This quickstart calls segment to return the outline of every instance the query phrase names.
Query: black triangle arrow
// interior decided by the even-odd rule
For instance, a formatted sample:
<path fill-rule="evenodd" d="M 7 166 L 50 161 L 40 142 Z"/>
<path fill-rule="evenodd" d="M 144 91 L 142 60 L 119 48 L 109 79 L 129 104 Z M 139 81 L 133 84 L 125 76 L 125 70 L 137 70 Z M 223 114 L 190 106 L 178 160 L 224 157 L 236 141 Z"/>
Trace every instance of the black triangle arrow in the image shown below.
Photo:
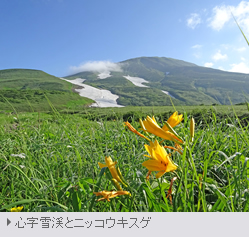
<path fill-rule="evenodd" d="M 7 217 L 7 227 L 11 222 Z"/>

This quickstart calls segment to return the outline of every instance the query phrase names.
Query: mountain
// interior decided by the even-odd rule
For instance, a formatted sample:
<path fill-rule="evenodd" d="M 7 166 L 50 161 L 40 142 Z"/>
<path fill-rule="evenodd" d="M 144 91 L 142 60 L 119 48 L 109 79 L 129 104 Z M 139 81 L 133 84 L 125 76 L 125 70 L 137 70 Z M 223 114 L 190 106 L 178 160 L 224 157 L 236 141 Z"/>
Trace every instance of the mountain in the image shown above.
<path fill-rule="evenodd" d="M 6 110 L 13 111 L 13 107 L 16 111 L 42 111 L 51 110 L 51 104 L 57 109 L 72 108 L 70 109 L 79 110 L 95 102 L 96 101 L 99 106 L 102 102 L 112 104 L 117 102 L 116 106 L 154 106 L 173 105 L 230 104 L 230 101 L 234 104 L 242 103 L 249 100 L 249 74 L 227 72 L 210 68 L 202 67 L 192 63 L 165 57 L 139 57 L 119 62 L 118 65 L 122 70 L 98 72 L 86 71 L 65 77 L 67 81 L 51 75 L 39 70 L 23 69 L 14 69 L 0 70 L 0 112 Z M 90 93 L 94 94 L 94 97 L 85 98 L 78 95 L 88 96 L 85 92 L 92 85 Z M 83 85 L 79 79 L 77 85 L 71 84 L 75 78 L 80 78 L 85 79 Z M 111 91 L 104 91 L 99 89 L 105 89 Z M 117 95 L 119 96 L 116 102 Z"/>
<path fill-rule="evenodd" d="M 68 82 L 39 70 L 23 69 L 7 69 L 5 70 L 0 70 L 0 110 L 13 110 L 13 106 L 17 111 L 42 111 L 51 109 L 48 100 L 57 108 L 62 108 L 83 106 L 85 104 L 91 104 L 93 101 L 87 98 L 81 97 L 76 93 L 74 93 L 75 86 Z"/>
<path fill-rule="evenodd" d="M 249 100 L 249 74 L 228 72 L 220 70 L 198 66 L 198 65 L 180 60 L 163 57 L 140 57 L 123 61 L 117 64 L 121 65 L 122 71 L 115 71 L 105 72 L 106 75 L 111 74 L 102 79 L 100 72 L 96 72 L 86 71 L 65 77 L 70 80 L 77 78 L 87 79 L 83 83 L 101 89 L 106 89 L 119 96 L 117 103 L 125 106 L 130 105 L 138 106 L 151 105 L 171 105 L 171 99 L 175 105 L 189 105 L 212 104 L 230 104 L 230 99 L 233 104 L 244 102 Z M 141 82 L 136 84 L 136 80 Z"/>

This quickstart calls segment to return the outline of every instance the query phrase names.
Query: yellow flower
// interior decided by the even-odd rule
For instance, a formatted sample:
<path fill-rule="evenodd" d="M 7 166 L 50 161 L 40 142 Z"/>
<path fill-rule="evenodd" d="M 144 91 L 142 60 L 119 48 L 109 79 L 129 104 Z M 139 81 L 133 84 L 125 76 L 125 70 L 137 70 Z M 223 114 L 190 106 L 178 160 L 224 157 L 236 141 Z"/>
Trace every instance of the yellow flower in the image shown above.
<path fill-rule="evenodd" d="M 117 180 L 118 182 L 122 182 L 122 181 L 119 175 L 118 174 L 116 169 L 115 166 L 117 163 L 117 161 L 113 162 L 110 156 L 109 157 L 105 157 L 105 160 L 106 164 L 103 164 L 99 162 L 98 163 L 100 167 L 100 168 L 107 167 L 108 167 L 109 170 L 113 178 Z"/>
<path fill-rule="evenodd" d="M 100 201 L 107 199 L 105 200 L 110 201 L 110 198 L 113 198 L 117 196 L 124 195 L 128 195 L 132 196 L 131 195 L 128 191 L 101 191 L 99 192 L 92 192 L 97 196 L 104 196 L 101 198 L 97 200 Z"/>
<path fill-rule="evenodd" d="M 145 155 L 152 159 L 143 162 L 142 165 L 144 166 L 150 171 L 158 171 L 157 175 L 156 173 L 156 178 L 160 178 L 163 174 L 167 172 L 171 172 L 177 169 L 177 167 L 173 162 L 170 157 L 170 156 L 166 151 L 163 146 L 160 145 L 156 139 L 155 142 L 150 142 L 150 145 L 145 145 L 145 147 L 147 151 L 150 155 Z"/>
<path fill-rule="evenodd" d="M 178 115 L 178 112 L 177 111 L 173 113 L 167 121 L 170 125 L 172 128 L 179 124 L 183 119 L 183 114 Z M 163 130 L 168 131 L 168 128 L 165 124 L 162 128 Z"/>
<path fill-rule="evenodd" d="M 109 157 L 105 157 L 106 164 L 103 164 L 99 162 L 98 163 L 100 167 L 100 168 L 107 167 L 108 167 L 109 170 L 113 178 L 112 181 L 118 190 L 122 190 L 121 186 L 116 182 L 118 182 L 122 183 L 126 188 L 128 185 L 124 179 L 119 168 L 120 167 L 115 168 L 115 166 L 117 163 L 117 161 L 113 162 L 110 156 Z"/>
<path fill-rule="evenodd" d="M 21 212 L 21 211 L 23 208 L 23 206 L 19 207 L 15 207 L 11 208 L 11 210 L 9 211 L 14 212 Z"/>
<path fill-rule="evenodd" d="M 145 120 L 140 122 L 143 126 L 144 131 L 151 133 L 166 140 L 169 140 L 174 141 L 174 142 L 183 144 L 183 141 L 172 133 L 161 128 L 160 127 L 157 123 L 154 117 L 154 115 L 152 118 L 148 116 L 147 116 Z"/>
<path fill-rule="evenodd" d="M 148 139 L 146 140 L 150 141 L 150 139 L 140 133 L 127 121 L 128 122 L 125 122 L 124 121 L 125 127 L 126 125 L 129 130 L 143 138 Z"/>

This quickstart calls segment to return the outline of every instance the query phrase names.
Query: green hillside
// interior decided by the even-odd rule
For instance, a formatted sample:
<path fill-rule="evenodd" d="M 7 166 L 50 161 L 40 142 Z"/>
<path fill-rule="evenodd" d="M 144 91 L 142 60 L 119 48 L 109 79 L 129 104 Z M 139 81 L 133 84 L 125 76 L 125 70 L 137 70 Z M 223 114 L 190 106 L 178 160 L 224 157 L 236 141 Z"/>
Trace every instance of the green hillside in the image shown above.
<path fill-rule="evenodd" d="M 249 100 L 249 74 L 227 72 L 199 66 L 185 61 L 162 57 L 139 57 L 120 62 L 122 72 L 110 72 L 112 76 L 101 80 L 98 76 L 100 72 L 82 72 L 65 77 L 69 79 L 81 78 L 86 79 L 83 83 L 101 89 L 106 89 L 119 96 L 117 101 L 119 105 L 130 106 L 165 106 L 172 105 L 172 101 L 176 106 L 185 105 L 207 105 L 218 104 L 229 105 L 230 101 L 234 104 L 242 103 Z M 8 110 L 27 111 L 44 111 L 51 110 L 51 103 L 58 109 L 70 108 L 74 110 L 80 110 L 95 101 L 80 96 L 73 90 L 79 87 L 66 81 L 39 70 L 23 69 L 8 69 L 6 70 L 0 70 L 0 112 Z M 134 77 L 140 77 L 149 82 L 143 84 L 149 87 L 140 87 L 135 85 L 123 76 L 129 76 Z M 163 92 L 164 91 L 168 92 L 170 96 Z"/>
<path fill-rule="evenodd" d="M 99 88 L 108 89 L 113 93 L 119 95 L 118 103 L 122 105 L 170 105 L 171 103 L 169 96 L 162 92 L 162 90 L 169 92 L 172 96 L 171 98 L 176 105 L 224 104 L 230 104 L 230 100 L 235 104 L 247 101 L 249 100 L 249 74 L 227 72 L 219 70 L 198 66 L 192 63 L 185 62 L 185 61 L 162 57 L 141 57 L 120 62 L 123 72 L 111 72 L 111 77 L 104 79 L 98 79 L 98 72 L 82 72 L 66 77 L 71 80 L 78 77 L 86 79 L 83 83 Z M 136 86 L 122 76 L 128 76 L 126 75 L 143 78 L 148 81 L 146 84 L 150 88 L 140 87 Z"/>
<path fill-rule="evenodd" d="M 50 90 L 69 91 L 71 90 L 71 86 L 68 82 L 61 80 L 60 79 L 56 77 L 39 70 L 23 69 L 9 69 L 5 70 L 0 70 L 0 76 L 1 90 L 6 89 L 22 89 L 20 90 L 29 89 Z"/>
<path fill-rule="evenodd" d="M 23 69 L 9 69 L 5 70 L 0 70 L 0 111 L 13 110 L 13 108 L 18 111 L 45 111 L 51 109 L 50 102 L 58 109 L 67 108 L 81 108 L 85 105 L 91 104 L 93 101 L 87 98 L 81 97 L 76 93 L 72 92 L 76 87 L 73 85 L 54 76 L 48 74 L 42 71 L 37 70 Z"/>

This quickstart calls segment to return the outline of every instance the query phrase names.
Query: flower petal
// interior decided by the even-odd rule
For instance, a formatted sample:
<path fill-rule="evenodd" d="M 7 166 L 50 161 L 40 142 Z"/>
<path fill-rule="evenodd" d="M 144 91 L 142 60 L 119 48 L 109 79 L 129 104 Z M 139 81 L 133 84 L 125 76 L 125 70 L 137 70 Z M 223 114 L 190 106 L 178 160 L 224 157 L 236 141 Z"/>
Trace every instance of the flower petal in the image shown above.
<path fill-rule="evenodd" d="M 151 133 L 166 140 L 176 141 L 182 143 L 183 143 L 183 141 L 175 136 L 175 135 L 168 131 L 165 131 L 161 128 L 159 126 L 155 120 L 155 117 L 154 119 L 148 116 L 147 116 L 145 120 L 143 121 L 144 127 L 145 127 L 147 132 Z"/>
<path fill-rule="evenodd" d="M 175 112 L 171 115 L 167 121 L 170 125 L 172 128 L 179 124 L 183 119 L 183 114 L 179 115 L 178 114 L 177 110 L 176 112 Z M 168 129 L 166 125 L 165 125 L 161 128 L 165 131 L 168 131 Z"/>
<path fill-rule="evenodd" d="M 148 160 L 146 161 L 145 161 L 141 164 L 144 166 L 149 170 L 152 171 L 161 171 L 166 170 L 165 166 L 159 161 L 155 160 Z"/>
<path fill-rule="evenodd" d="M 110 201 L 110 198 L 113 198 L 120 195 L 128 195 L 132 196 L 131 195 L 128 191 L 104 191 L 106 190 L 98 192 L 92 192 L 97 196 L 104 196 L 96 201 L 101 201 L 105 199 L 108 201 Z"/>
<path fill-rule="evenodd" d="M 98 162 L 98 166 L 99 165 L 101 169 L 105 167 L 107 167 L 107 165 L 105 164 L 101 164 L 103 163 Z"/>
<path fill-rule="evenodd" d="M 150 146 L 146 145 L 145 146 L 146 150 L 150 153 L 151 157 L 150 156 L 151 159 L 144 162 L 141 164 L 144 166 L 150 171 L 159 171 L 159 172 L 156 177 L 160 177 L 166 172 L 171 172 L 177 169 L 177 167 L 171 159 L 170 156 L 170 154 L 168 154 L 162 145 L 161 146 L 157 140 L 155 140 L 153 144 L 153 142 L 150 143 Z"/>
<path fill-rule="evenodd" d="M 124 126 L 127 126 L 129 130 L 143 138 L 147 139 L 149 141 L 151 140 L 145 136 L 137 131 L 128 121 L 123 123 L 126 125 Z"/>
<path fill-rule="evenodd" d="M 156 178 L 159 178 L 163 176 L 164 173 L 165 175 L 165 171 L 161 171 L 156 174 Z"/>
<path fill-rule="evenodd" d="M 21 212 L 21 211 L 23 208 L 23 206 L 19 207 L 15 207 L 11 208 L 11 210 L 9 211 L 14 212 Z"/>
<path fill-rule="evenodd" d="M 172 172 L 176 170 L 177 168 L 177 166 L 173 163 L 170 161 L 167 165 L 166 172 Z"/>

